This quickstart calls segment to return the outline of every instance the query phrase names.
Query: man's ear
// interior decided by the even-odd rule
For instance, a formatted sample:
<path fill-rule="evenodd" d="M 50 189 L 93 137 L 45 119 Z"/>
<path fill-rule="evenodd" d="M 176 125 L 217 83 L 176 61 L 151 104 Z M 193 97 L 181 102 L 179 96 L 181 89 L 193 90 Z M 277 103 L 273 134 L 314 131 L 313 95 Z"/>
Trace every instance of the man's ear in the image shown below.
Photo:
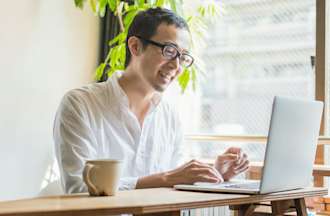
<path fill-rule="evenodd" d="M 128 47 L 131 53 L 131 55 L 138 56 L 142 51 L 142 44 L 140 40 L 136 37 L 135 36 L 131 36 L 128 40 Z"/>

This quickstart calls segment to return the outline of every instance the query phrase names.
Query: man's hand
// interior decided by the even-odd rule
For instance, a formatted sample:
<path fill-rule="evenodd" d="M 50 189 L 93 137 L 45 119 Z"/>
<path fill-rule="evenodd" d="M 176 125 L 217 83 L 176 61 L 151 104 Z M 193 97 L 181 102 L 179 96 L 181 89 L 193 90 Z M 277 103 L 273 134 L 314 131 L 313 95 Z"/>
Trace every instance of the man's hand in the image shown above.
<path fill-rule="evenodd" d="M 164 174 L 165 178 L 166 186 L 170 187 L 176 184 L 192 184 L 196 182 L 203 182 L 218 183 L 223 182 L 223 178 L 215 168 L 214 166 L 209 165 L 205 163 L 200 162 L 196 160 L 191 160 L 191 161 L 177 168 Z"/>
<path fill-rule="evenodd" d="M 222 176 L 225 181 L 227 181 L 233 177 L 247 170 L 249 166 L 249 162 L 246 154 L 242 152 L 241 148 L 235 147 L 231 147 L 226 150 L 224 154 L 218 156 L 215 162 L 215 167 L 219 172 Z"/>

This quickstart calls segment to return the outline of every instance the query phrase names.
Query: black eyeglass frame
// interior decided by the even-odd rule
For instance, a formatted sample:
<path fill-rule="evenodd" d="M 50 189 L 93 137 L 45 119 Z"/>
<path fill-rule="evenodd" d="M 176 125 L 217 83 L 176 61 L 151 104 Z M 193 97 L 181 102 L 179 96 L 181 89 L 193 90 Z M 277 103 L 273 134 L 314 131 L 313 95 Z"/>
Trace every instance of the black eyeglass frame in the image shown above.
<path fill-rule="evenodd" d="M 177 54 L 173 57 L 170 59 L 168 60 L 173 60 L 177 58 L 178 56 L 180 60 L 180 57 L 183 55 L 190 57 L 192 61 L 191 62 L 189 65 L 183 66 L 187 68 L 189 67 L 193 64 L 194 60 L 194 58 L 190 55 L 186 53 L 182 53 L 178 50 L 176 46 L 171 44 L 162 44 L 152 40 L 146 39 L 140 36 L 135 36 L 138 38 L 146 42 L 156 46 L 162 49 L 162 55 L 166 58 L 165 54 L 164 56 L 164 51 L 166 46 L 169 46 L 173 48 L 177 51 Z"/>

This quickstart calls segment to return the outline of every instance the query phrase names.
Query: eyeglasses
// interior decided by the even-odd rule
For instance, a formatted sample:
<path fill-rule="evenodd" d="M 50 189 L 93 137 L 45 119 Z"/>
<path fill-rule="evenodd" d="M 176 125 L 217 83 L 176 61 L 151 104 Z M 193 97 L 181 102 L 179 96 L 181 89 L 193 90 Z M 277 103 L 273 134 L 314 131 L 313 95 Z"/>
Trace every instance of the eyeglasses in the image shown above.
<path fill-rule="evenodd" d="M 153 41 L 154 40 L 145 39 L 139 36 L 135 36 L 137 37 L 145 42 L 146 42 L 161 48 L 162 50 L 162 55 L 168 60 L 173 60 L 179 57 L 179 61 L 180 65 L 187 68 L 191 66 L 193 63 L 194 62 L 194 58 L 190 55 L 186 53 L 181 53 L 174 44 L 163 44 Z"/>

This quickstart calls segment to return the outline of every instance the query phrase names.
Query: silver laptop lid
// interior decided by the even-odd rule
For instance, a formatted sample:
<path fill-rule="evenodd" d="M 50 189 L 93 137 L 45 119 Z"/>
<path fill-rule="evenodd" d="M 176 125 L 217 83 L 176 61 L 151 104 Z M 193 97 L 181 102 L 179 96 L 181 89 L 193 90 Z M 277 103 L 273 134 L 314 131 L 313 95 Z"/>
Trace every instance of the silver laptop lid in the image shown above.
<path fill-rule="evenodd" d="M 268 193 L 278 191 L 294 189 L 308 186 L 312 181 L 312 172 L 320 126 L 323 107 L 323 103 L 319 101 L 308 101 L 296 99 L 275 96 L 274 100 L 272 114 L 266 150 L 264 165 L 260 189 L 260 193 Z"/>

